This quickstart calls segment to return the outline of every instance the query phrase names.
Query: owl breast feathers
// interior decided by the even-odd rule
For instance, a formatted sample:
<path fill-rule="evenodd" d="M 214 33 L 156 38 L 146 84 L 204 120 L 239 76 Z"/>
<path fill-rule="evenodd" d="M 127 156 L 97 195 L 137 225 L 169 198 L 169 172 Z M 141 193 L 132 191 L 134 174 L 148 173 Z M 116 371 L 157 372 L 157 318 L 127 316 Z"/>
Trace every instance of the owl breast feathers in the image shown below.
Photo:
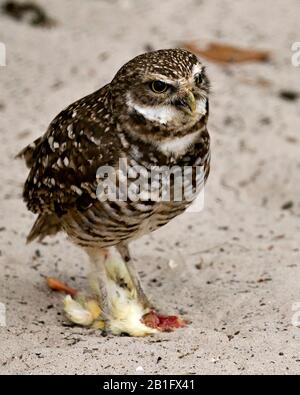
<path fill-rule="evenodd" d="M 209 137 L 207 130 L 209 84 L 205 69 L 196 56 L 182 49 L 173 49 L 151 52 L 138 56 L 123 66 L 111 82 L 95 92 L 77 101 L 61 112 L 51 123 L 46 133 L 20 152 L 30 170 L 24 189 L 23 195 L 29 210 L 39 215 L 28 237 L 28 241 L 54 234 L 63 229 L 77 244 L 84 246 L 112 246 L 135 238 L 152 231 L 165 224 L 184 211 L 191 202 L 185 199 L 176 202 L 172 193 L 169 201 L 152 200 L 148 197 L 138 201 L 130 198 L 101 201 L 98 196 L 99 180 L 97 173 L 104 166 L 116 170 L 118 182 L 120 181 L 120 160 L 124 160 L 131 171 L 128 184 L 134 183 L 133 170 L 140 166 L 150 175 L 153 168 L 176 166 L 180 169 L 201 167 L 203 171 L 202 185 L 208 177 L 210 160 Z M 192 176 L 191 184 L 196 183 Z"/>

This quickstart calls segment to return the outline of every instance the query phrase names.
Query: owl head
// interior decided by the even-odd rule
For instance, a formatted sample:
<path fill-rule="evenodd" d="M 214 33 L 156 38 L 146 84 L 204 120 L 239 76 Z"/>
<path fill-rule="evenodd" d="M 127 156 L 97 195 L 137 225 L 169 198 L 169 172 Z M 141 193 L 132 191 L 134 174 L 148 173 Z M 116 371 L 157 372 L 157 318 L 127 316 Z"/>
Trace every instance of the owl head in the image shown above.
<path fill-rule="evenodd" d="M 205 68 L 195 55 L 183 49 L 169 49 L 150 52 L 137 56 L 122 67 L 116 75 L 111 84 L 111 90 L 117 113 L 129 120 L 137 120 L 149 126 L 154 125 L 162 132 L 166 130 L 174 132 L 181 130 L 188 129 L 202 118 L 207 116 L 208 108 L 209 81 L 207 77 Z"/>

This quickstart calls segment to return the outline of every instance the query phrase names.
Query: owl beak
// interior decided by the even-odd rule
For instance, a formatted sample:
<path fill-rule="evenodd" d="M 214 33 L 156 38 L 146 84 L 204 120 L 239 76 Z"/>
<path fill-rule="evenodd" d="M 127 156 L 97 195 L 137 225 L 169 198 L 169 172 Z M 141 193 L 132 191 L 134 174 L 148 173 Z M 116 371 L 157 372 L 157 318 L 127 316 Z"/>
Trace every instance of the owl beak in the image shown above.
<path fill-rule="evenodd" d="M 187 112 L 190 114 L 194 114 L 196 110 L 196 101 L 194 95 L 190 90 L 186 90 L 182 96 L 177 100 L 175 104 L 186 112 Z"/>

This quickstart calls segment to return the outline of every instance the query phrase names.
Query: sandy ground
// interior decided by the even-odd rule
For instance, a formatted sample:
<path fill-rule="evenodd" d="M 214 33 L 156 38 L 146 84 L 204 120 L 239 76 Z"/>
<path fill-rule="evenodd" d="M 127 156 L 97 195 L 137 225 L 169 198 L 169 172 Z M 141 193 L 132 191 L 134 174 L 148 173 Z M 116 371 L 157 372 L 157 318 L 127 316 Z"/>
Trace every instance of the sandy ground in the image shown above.
<path fill-rule="evenodd" d="M 0 40 L 7 46 L 7 67 L 0 67 L 0 131 L 1 135 L 0 156 L 1 189 L 0 234 L 0 302 L 6 305 L 8 326 L 0 328 L 0 370 L 1 374 L 16 373 L 108 373 L 134 374 L 140 365 L 149 374 L 300 373 L 300 329 L 292 325 L 292 305 L 300 301 L 300 265 L 299 252 L 300 230 L 300 136 L 299 101 L 289 102 L 278 96 L 281 89 L 299 89 L 300 69 L 291 65 L 291 44 L 300 40 L 299 29 L 300 4 L 298 0 L 230 1 L 203 0 L 135 1 L 78 1 L 38 1 L 58 23 L 51 29 L 35 27 L 0 14 Z M 63 237 L 48 240 L 45 244 L 25 245 L 25 237 L 35 217 L 27 211 L 21 199 L 21 187 L 27 173 L 23 164 L 12 159 L 18 150 L 44 132 L 49 122 L 64 106 L 105 84 L 123 63 L 149 46 L 154 48 L 175 47 L 181 40 L 196 39 L 202 46 L 211 41 L 221 41 L 238 45 L 270 49 L 273 57 L 272 63 L 238 65 L 226 67 L 206 62 L 212 83 L 210 130 L 212 138 L 212 172 L 205 193 L 205 210 L 197 215 L 185 214 L 159 231 L 136 242 L 132 246 L 145 286 L 158 306 L 169 313 L 179 313 L 193 321 L 186 329 L 149 338 L 103 337 L 98 332 L 69 326 L 62 314 L 61 296 L 47 291 L 44 278 L 49 275 L 57 276 L 77 287 L 84 287 L 88 268 L 86 257 Z M 168 264 L 171 256 L 179 265 L 173 270 Z M 270 83 L 260 83 L 264 78 Z"/>

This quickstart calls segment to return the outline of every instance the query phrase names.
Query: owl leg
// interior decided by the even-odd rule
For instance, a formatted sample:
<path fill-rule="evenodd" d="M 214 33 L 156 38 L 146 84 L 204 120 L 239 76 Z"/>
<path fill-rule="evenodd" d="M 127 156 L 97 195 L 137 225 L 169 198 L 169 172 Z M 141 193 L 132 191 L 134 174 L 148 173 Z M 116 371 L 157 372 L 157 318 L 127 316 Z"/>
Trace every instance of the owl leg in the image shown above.
<path fill-rule="evenodd" d="M 106 280 L 106 276 L 105 263 L 109 256 L 109 252 L 107 249 L 89 248 L 86 251 L 90 259 L 92 269 L 88 276 L 89 285 L 91 290 L 93 294 L 99 301 L 101 305 L 101 308 L 104 314 L 108 312 L 109 308 L 108 299 L 108 293 Z"/>
<path fill-rule="evenodd" d="M 105 329 L 105 318 L 109 311 L 108 295 L 107 288 L 106 279 L 105 262 L 108 257 L 108 251 L 104 249 L 87 248 L 86 251 L 90 259 L 92 267 L 92 271 L 89 273 L 88 277 L 90 289 L 88 293 L 84 292 L 79 292 L 73 293 L 67 292 L 68 296 L 64 300 L 64 310 L 68 319 L 72 322 L 79 325 L 90 327 L 97 329 Z"/>
<path fill-rule="evenodd" d="M 121 243 L 116 247 L 121 256 L 124 261 L 126 267 L 131 278 L 133 284 L 137 292 L 138 297 L 139 299 L 146 308 L 152 308 L 152 305 L 145 293 L 142 287 L 140 279 L 131 257 L 129 249 L 127 244 Z"/>

